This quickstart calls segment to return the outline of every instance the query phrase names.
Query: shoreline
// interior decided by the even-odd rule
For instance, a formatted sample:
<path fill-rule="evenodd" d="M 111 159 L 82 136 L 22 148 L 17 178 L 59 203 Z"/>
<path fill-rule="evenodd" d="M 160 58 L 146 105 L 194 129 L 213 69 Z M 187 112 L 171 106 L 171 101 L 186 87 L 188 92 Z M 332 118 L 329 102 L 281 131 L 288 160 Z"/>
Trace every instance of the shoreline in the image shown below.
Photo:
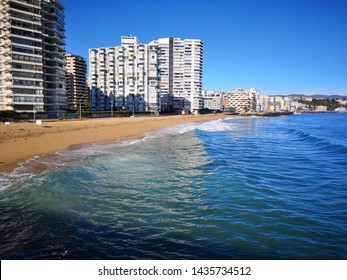
<path fill-rule="evenodd" d="M 147 132 L 184 123 L 213 120 L 225 118 L 230 116 L 222 114 L 210 114 L 206 115 L 183 115 L 127 118 L 109 118 L 93 119 L 71 120 L 58 121 L 54 120 L 43 120 L 41 126 L 31 123 L 11 123 L 10 125 L 0 124 L 0 172 L 9 172 L 14 170 L 19 164 L 32 157 L 41 155 L 50 154 L 55 152 L 68 150 L 74 146 L 83 144 L 122 140 L 122 139 L 140 136 Z"/>

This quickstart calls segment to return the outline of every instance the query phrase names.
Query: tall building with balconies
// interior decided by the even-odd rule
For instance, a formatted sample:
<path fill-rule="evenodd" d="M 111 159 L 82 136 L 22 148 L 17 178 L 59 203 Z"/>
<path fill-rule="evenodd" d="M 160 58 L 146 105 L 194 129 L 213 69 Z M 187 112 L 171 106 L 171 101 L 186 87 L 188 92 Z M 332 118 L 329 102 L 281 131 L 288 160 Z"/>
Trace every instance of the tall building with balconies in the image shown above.
<path fill-rule="evenodd" d="M 79 107 L 85 107 L 85 103 L 88 99 L 88 90 L 86 81 L 87 67 L 86 60 L 82 57 L 77 55 L 71 54 L 65 54 L 66 64 L 66 89 L 68 101 L 68 107 L 71 109 L 75 109 Z"/>
<path fill-rule="evenodd" d="M 202 78 L 203 56 L 203 44 L 201 40 L 195 39 L 185 39 L 184 42 L 184 47 L 185 51 L 184 58 L 184 98 L 190 102 L 190 111 L 193 113 L 199 111 L 203 107 L 202 98 Z"/>
<path fill-rule="evenodd" d="M 0 0 L 0 75 L 0 110 L 14 110 L 18 112 L 38 112 L 42 111 L 57 112 L 63 111 L 66 106 L 65 73 L 65 61 L 64 57 L 65 49 L 65 33 L 64 8 L 59 0 Z"/>
<path fill-rule="evenodd" d="M 117 109 L 124 108 L 130 110 L 151 111 L 170 112 L 174 110 L 183 110 L 193 112 L 202 109 L 201 83 L 202 79 L 202 40 L 182 40 L 178 38 L 164 38 L 153 41 L 148 44 L 139 44 L 137 38 L 133 36 L 123 36 L 121 46 L 89 49 L 91 90 L 91 110 L 108 110 L 108 104 L 113 104 Z"/>
<path fill-rule="evenodd" d="M 159 86 L 160 92 L 160 102 L 162 111 L 166 110 L 173 111 L 171 110 L 181 111 L 196 112 L 202 109 L 202 80 L 203 44 L 201 40 L 196 39 L 162 38 L 150 43 L 158 46 L 158 51 Z"/>
<path fill-rule="evenodd" d="M 159 77 L 158 81 L 159 93 L 160 97 L 158 101 L 159 101 L 160 110 L 165 112 L 165 111 L 169 112 L 173 110 L 173 38 L 162 38 L 155 41 L 152 41 L 151 44 L 157 46 L 158 54 L 158 77 Z"/>
<path fill-rule="evenodd" d="M 94 48 L 89 50 L 90 73 L 91 87 L 91 110 L 109 110 L 111 106 L 117 109 L 122 109 L 142 111 L 154 110 L 157 106 L 156 102 L 158 89 L 157 81 L 158 75 L 156 71 L 157 67 L 157 51 L 156 47 L 138 43 L 137 37 L 133 36 L 123 36 L 121 39 L 121 46 L 102 48 Z"/>

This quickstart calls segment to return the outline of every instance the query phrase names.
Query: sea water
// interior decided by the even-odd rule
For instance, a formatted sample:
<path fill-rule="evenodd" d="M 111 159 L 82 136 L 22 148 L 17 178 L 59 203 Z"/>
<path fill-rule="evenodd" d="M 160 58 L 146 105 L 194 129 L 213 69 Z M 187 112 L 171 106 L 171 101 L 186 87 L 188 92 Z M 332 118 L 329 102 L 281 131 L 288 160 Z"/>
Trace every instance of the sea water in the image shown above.
<path fill-rule="evenodd" d="M 268 118 L 264 117 L 246 118 L 234 117 L 221 120 L 180 125 L 145 134 L 140 139 L 130 139 L 120 142 L 87 145 L 63 152 L 33 158 L 23 163 L 12 174 L 2 174 L 0 197 L 0 259 L 347 259 L 347 114 L 327 114 L 308 114 Z"/>

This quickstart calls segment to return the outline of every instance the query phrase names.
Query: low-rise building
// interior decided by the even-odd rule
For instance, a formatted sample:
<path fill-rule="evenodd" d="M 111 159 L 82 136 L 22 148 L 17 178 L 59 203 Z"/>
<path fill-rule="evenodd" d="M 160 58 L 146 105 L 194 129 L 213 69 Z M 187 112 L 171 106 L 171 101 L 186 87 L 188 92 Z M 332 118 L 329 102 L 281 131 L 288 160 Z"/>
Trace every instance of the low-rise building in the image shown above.
<path fill-rule="evenodd" d="M 233 108 L 238 113 L 244 112 L 248 112 L 251 110 L 251 106 L 252 104 L 250 95 L 248 91 L 238 88 L 235 89 L 227 93 L 223 96 L 223 109 L 228 109 Z"/>
<path fill-rule="evenodd" d="M 346 112 L 346 107 L 338 107 L 340 108 L 336 108 L 335 111 L 338 112 Z"/>
<path fill-rule="evenodd" d="M 315 109 L 315 111 L 320 112 L 326 112 L 327 110 L 327 106 L 316 106 Z"/>
<path fill-rule="evenodd" d="M 224 92 L 216 91 L 204 91 L 202 92 L 203 98 L 203 109 L 207 110 L 218 111 L 222 111 L 223 107 L 223 103 L 222 101 Z"/>

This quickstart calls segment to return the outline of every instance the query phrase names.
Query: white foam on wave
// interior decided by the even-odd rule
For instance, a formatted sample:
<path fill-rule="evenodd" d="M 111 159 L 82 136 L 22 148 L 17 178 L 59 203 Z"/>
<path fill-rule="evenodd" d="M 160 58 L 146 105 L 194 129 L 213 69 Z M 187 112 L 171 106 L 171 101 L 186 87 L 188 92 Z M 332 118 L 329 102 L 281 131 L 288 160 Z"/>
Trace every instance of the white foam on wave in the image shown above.
<path fill-rule="evenodd" d="M 28 179 L 35 175 L 34 174 L 27 172 L 21 173 L 23 172 L 18 171 L 18 169 L 17 167 L 14 171 L 10 172 L 1 172 L 0 175 L 0 192 L 5 190 L 14 183 L 17 182 L 27 179 Z"/>
<path fill-rule="evenodd" d="M 113 141 L 72 146 L 70 149 L 49 154 L 32 157 L 23 162 L 19 163 L 16 169 L 11 172 L 6 172 L 0 173 L 0 192 L 13 184 L 19 182 L 26 180 L 44 171 L 62 167 L 82 160 L 89 157 L 108 154 L 113 149 L 133 145 L 140 144 L 141 142 L 164 137 L 184 134 L 198 129 L 199 130 L 211 132 L 228 131 L 233 129 L 233 125 L 224 121 L 222 118 L 218 120 L 188 123 L 172 126 L 145 133 L 142 138 L 128 138 L 123 140 Z"/>
<path fill-rule="evenodd" d="M 50 154 L 41 155 L 32 157 L 22 162 L 18 163 L 17 167 L 13 171 L 9 172 L 4 172 L 0 173 L 0 191 L 7 189 L 9 187 L 15 183 L 18 183 L 22 181 L 27 180 L 40 173 L 44 171 L 53 169 L 65 166 L 86 158 L 86 157 L 96 155 L 102 153 L 102 147 L 94 144 L 88 144 L 86 145 L 74 146 L 69 149 L 64 151 L 60 151 Z"/>
<path fill-rule="evenodd" d="M 56 153 L 34 156 L 24 161 L 19 163 L 15 169 L 9 172 L 0 172 L 0 191 L 3 191 L 12 185 L 29 179 L 36 175 L 48 170 L 54 169 L 78 162 L 90 157 L 108 154 L 111 149 L 137 144 L 142 142 L 142 138 L 130 138 L 122 140 L 87 144 L 71 146 L 68 150 L 54 152 Z"/>
<path fill-rule="evenodd" d="M 195 130 L 198 125 L 195 123 L 187 123 L 185 124 L 181 124 L 169 127 L 162 128 L 157 130 L 145 133 L 144 136 L 143 140 L 146 141 L 146 140 L 160 138 L 168 136 L 173 136 L 182 134 Z"/>
<path fill-rule="evenodd" d="M 192 132 L 190 131 L 198 130 L 210 132 L 232 131 L 235 127 L 232 123 L 224 121 L 232 119 L 230 118 L 226 119 L 221 119 L 210 121 L 196 122 L 181 124 L 170 127 L 160 129 L 155 131 L 149 132 L 144 134 L 143 141 L 150 139 L 158 138 L 162 137 L 167 136 L 177 135 Z"/>
<path fill-rule="evenodd" d="M 232 123 L 224 122 L 226 121 L 222 119 L 218 119 L 218 120 L 202 123 L 201 125 L 197 127 L 197 129 L 208 132 L 215 132 L 230 131 L 234 130 L 234 126 Z"/>

